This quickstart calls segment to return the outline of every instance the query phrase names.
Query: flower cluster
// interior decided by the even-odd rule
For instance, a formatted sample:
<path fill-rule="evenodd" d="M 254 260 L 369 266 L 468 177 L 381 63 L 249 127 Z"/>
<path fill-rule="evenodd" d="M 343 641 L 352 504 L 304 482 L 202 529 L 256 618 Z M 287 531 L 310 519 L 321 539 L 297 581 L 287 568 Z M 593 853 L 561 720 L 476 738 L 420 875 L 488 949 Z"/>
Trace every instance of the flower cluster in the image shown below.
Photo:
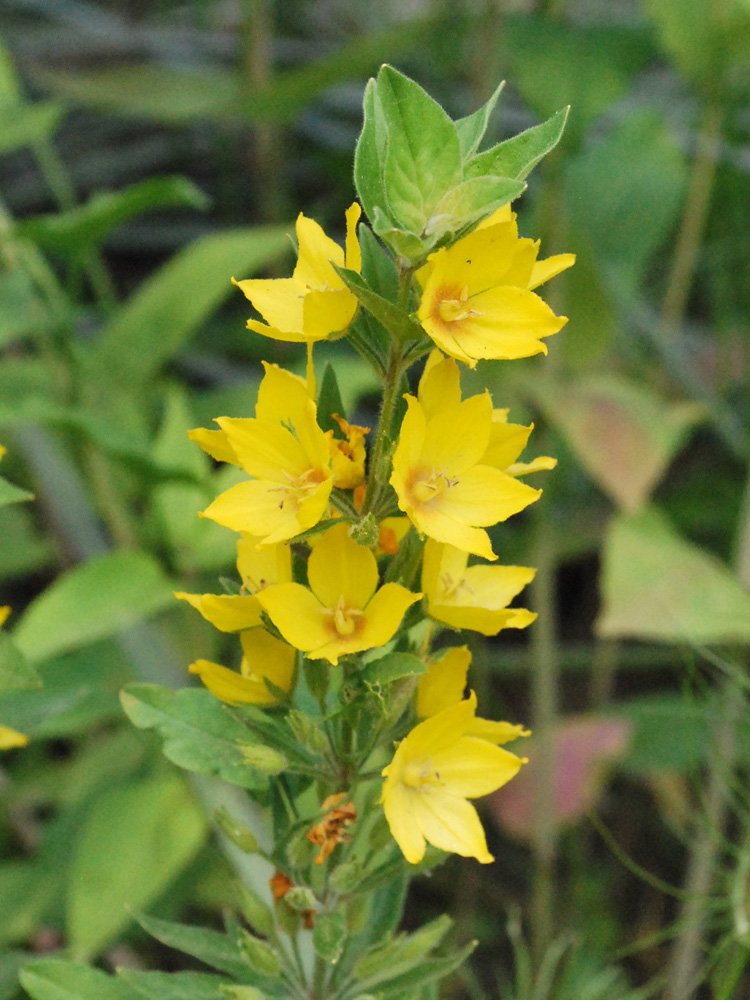
<path fill-rule="evenodd" d="M 348 422 L 342 413 L 319 413 L 311 343 L 347 334 L 360 306 L 350 273 L 361 275 L 362 259 L 356 228 L 361 209 L 355 203 L 346 213 L 346 251 L 302 214 L 297 221 L 298 259 L 292 278 L 236 282 L 266 322 L 250 319 L 247 326 L 265 337 L 308 343 L 307 379 L 266 362 L 253 417 L 218 417 L 216 430 L 196 429 L 189 436 L 216 460 L 236 465 L 248 476 L 215 499 L 201 514 L 237 533 L 238 592 L 219 594 L 176 593 L 219 630 L 239 635 L 241 653 L 238 671 L 201 658 L 189 667 L 216 697 L 228 704 L 294 709 L 300 659 L 328 661 L 354 689 L 358 675 L 391 648 L 411 653 L 423 673 L 411 681 L 411 706 L 402 707 L 358 764 L 377 762 L 396 739 L 396 753 L 385 767 L 381 800 L 392 835 L 409 863 L 422 860 L 427 842 L 443 850 L 491 862 L 479 816 L 469 800 L 493 791 L 512 778 L 524 761 L 499 745 L 527 734 L 523 727 L 476 718 L 476 695 L 465 695 L 470 653 L 465 645 L 430 653 L 430 644 L 446 626 L 491 636 L 506 628 L 526 628 L 537 616 L 510 603 L 534 576 L 533 568 L 499 565 L 487 529 L 523 510 L 541 495 L 520 477 L 555 466 L 548 456 L 519 463 L 533 427 L 508 422 L 508 410 L 495 408 L 488 391 L 462 398 L 459 361 L 474 367 L 479 359 L 515 359 L 546 351 L 543 341 L 565 323 L 532 290 L 574 261 L 570 254 L 537 261 L 538 243 L 518 236 L 515 215 L 503 206 L 463 238 L 428 255 L 407 290 L 425 341 L 410 354 L 429 353 L 414 394 L 407 393 L 396 441 L 389 441 L 399 397 L 392 390 L 368 455 L 365 441 L 371 429 Z M 348 838 L 341 832 L 357 818 L 353 807 L 311 826 L 307 837 L 322 847 L 319 863 Z M 390 359 L 391 391 L 408 368 L 407 351 L 395 341 Z M 325 808 L 352 793 L 344 786 L 329 788 Z M 330 683 L 324 708 L 336 714 L 331 692 L 342 688 Z"/>

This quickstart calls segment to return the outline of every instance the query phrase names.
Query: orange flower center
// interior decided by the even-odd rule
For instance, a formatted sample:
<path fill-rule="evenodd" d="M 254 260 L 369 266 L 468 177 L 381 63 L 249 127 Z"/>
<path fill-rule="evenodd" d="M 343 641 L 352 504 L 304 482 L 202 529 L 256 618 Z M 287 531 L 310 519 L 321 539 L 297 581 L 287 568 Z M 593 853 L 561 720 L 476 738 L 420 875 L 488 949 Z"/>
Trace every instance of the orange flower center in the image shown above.
<path fill-rule="evenodd" d="M 442 286 L 436 290 L 433 308 L 433 319 L 438 320 L 444 324 L 455 324 L 473 316 L 481 316 L 482 313 L 472 308 L 469 299 L 468 285 L 461 288 Z"/>
<path fill-rule="evenodd" d="M 311 468 L 294 477 L 284 470 L 281 470 L 288 483 L 271 488 L 270 492 L 278 492 L 282 494 L 279 504 L 279 509 L 283 509 L 286 503 L 294 503 L 296 510 L 313 493 L 326 478 L 325 471 L 321 468 Z"/>
<path fill-rule="evenodd" d="M 442 783 L 439 772 L 433 770 L 429 759 L 426 761 L 415 761 L 406 765 L 402 771 L 401 778 L 403 785 L 416 791 L 423 792 L 429 791 L 431 787 L 444 784 Z"/>

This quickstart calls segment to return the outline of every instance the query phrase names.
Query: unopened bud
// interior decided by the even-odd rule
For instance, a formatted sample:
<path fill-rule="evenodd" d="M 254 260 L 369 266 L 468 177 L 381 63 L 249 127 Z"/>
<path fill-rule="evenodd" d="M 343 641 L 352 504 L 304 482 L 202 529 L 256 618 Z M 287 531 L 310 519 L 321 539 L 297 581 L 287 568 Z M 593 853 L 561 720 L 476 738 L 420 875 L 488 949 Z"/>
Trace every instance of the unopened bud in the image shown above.
<path fill-rule="evenodd" d="M 258 841 L 250 829 L 236 821 L 225 808 L 221 807 L 214 812 L 214 820 L 224 834 L 234 845 L 247 854 L 252 854 L 258 851 Z"/>
<path fill-rule="evenodd" d="M 252 767 L 267 774 L 274 775 L 281 773 L 286 768 L 287 763 L 283 755 L 273 748 L 259 744 L 244 744 L 239 747 L 242 756 Z"/>
<path fill-rule="evenodd" d="M 294 886 L 284 897 L 286 903 L 295 911 L 301 913 L 311 910 L 316 909 L 318 904 L 315 895 L 309 888 L 301 886 Z"/>
<path fill-rule="evenodd" d="M 280 971 L 280 960 L 276 952 L 268 943 L 257 938 L 243 930 L 240 941 L 241 947 L 248 960 L 255 970 L 263 975 L 274 976 Z"/>

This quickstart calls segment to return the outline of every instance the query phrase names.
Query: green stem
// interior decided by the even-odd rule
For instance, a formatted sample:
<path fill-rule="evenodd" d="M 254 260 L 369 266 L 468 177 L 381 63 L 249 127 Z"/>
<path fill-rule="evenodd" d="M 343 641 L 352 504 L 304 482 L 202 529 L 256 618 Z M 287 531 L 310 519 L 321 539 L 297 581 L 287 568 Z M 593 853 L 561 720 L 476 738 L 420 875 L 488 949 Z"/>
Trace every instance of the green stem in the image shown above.
<path fill-rule="evenodd" d="M 391 440 L 390 434 L 403 368 L 401 355 L 398 344 L 392 344 L 388 367 L 384 382 L 383 397 L 378 428 L 369 464 L 367 488 L 362 513 L 363 517 L 377 508 L 389 481 Z"/>

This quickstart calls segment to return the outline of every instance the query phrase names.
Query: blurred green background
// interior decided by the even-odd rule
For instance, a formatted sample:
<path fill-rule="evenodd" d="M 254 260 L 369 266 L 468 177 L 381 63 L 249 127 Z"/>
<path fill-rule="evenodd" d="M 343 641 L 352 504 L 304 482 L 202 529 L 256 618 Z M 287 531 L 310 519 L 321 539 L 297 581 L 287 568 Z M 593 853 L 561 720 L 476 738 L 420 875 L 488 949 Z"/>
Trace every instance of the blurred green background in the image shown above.
<path fill-rule="evenodd" d="M 495 404 L 536 425 L 530 452 L 559 458 L 539 505 L 494 531 L 501 560 L 540 568 L 527 605 L 541 614 L 529 632 L 472 641 L 474 685 L 493 717 L 524 721 L 535 729 L 528 772 L 485 804 L 490 848 L 499 860 L 489 871 L 454 857 L 414 891 L 405 916 L 412 927 L 445 908 L 457 917 L 460 940 L 480 939 L 472 964 L 444 987 L 446 997 L 574 1000 L 641 996 L 739 998 L 750 993 L 747 881 L 749 867 L 747 649 L 750 639 L 750 501 L 746 485 L 750 447 L 750 4 L 745 0 L 585 0 L 359 3 L 354 0 L 130 0 L 5 0 L 0 7 L 0 441 L 7 446 L 2 475 L 37 496 L 34 504 L 0 492 L 0 603 L 15 609 L 0 642 L 0 721 L 30 735 L 30 747 L 2 756 L 0 796 L 0 1000 L 19 996 L 15 973 L 31 956 L 58 950 L 105 965 L 179 969 L 180 958 L 146 938 L 125 906 L 211 925 L 238 902 L 233 869 L 248 863 L 225 851 L 210 830 L 215 805 L 246 809 L 241 790 L 198 777 L 189 782 L 120 711 L 118 689 L 132 678 L 182 686 L 192 658 L 232 656 L 224 638 L 171 598 L 171 589 L 210 590 L 233 563 L 233 536 L 195 513 L 233 480 L 190 445 L 184 431 L 218 416 L 251 414 L 263 358 L 300 370 L 305 360 L 294 346 L 255 338 L 244 329 L 249 307 L 228 278 L 285 274 L 294 260 L 287 237 L 300 210 L 341 238 L 365 80 L 386 60 L 413 77 L 456 117 L 472 112 L 506 79 L 488 144 L 535 124 L 569 103 L 572 108 L 564 140 L 534 173 L 517 209 L 522 233 L 542 240 L 542 256 L 572 250 L 578 264 L 549 285 L 548 301 L 571 320 L 544 358 L 487 364 L 466 377 L 466 390 L 490 384 Z M 336 365 L 350 419 L 372 421 L 378 386 L 367 368 L 341 341 L 315 352 Z M 44 681 L 40 689 L 8 679 L 19 658 Z"/>

